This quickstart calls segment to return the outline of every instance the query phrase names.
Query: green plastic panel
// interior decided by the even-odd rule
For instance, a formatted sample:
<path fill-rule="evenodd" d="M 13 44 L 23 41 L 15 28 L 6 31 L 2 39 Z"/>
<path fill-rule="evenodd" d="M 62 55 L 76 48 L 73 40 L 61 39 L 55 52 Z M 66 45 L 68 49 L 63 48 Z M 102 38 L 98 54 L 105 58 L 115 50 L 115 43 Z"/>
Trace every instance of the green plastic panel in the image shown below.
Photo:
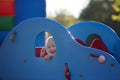
<path fill-rule="evenodd" d="M 12 29 L 14 25 L 14 17 L 12 16 L 0 16 L 0 31 L 7 31 Z"/>

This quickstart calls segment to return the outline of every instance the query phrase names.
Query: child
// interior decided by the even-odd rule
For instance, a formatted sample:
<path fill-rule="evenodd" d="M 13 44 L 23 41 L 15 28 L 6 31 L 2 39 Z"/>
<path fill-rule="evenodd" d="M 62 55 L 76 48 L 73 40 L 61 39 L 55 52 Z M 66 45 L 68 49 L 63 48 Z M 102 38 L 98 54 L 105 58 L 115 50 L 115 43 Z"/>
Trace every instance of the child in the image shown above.
<path fill-rule="evenodd" d="M 52 36 L 48 37 L 46 41 L 45 48 L 44 47 L 42 51 L 41 49 L 40 56 L 44 57 L 45 60 L 48 60 L 52 57 L 56 55 L 56 47 Z"/>
<path fill-rule="evenodd" d="M 56 54 L 56 47 L 52 36 L 51 36 L 47 38 L 46 43 L 46 52 L 51 56 L 55 56 Z"/>

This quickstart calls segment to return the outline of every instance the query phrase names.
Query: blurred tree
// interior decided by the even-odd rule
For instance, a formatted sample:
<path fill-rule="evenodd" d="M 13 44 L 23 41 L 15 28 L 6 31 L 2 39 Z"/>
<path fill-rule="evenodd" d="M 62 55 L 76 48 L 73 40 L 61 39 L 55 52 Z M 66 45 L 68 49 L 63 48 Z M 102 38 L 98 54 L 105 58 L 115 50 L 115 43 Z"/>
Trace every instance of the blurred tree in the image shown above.
<path fill-rule="evenodd" d="M 78 22 L 78 20 L 73 16 L 69 14 L 68 14 L 66 10 L 62 10 L 58 13 L 56 13 L 56 17 L 47 16 L 49 17 L 48 18 L 55 20 L 59 22 L 66 27 L 68 27 Z"/>
<path fill-rule="evenodd" d="M 87 19 L 87 21 L 90 20 L 96 21 L 105 22 L 107 18 L 109 18 L 114 11 L 112 11 L 114 10 L 110 8 L 112 8 L 110 1 L 109 3 L 108 0 L 91 0 L 87 8 L 84 9 L 80 15 L 79 19 L 82 19 L 86 21 Z"/>
<path fill-rule="evenodd" d="M 117 14 L 114 14 L 111 16 L 112 20 L 117 21 L 119 21 L 120 23 L 120 0 L 109 0 L 114 3 L 113 4 L 112 6 L 116 13 Z"/>
<path fill-rule="evenodd" d="M 109 26 L 115 30 L 120 37 L 120 22 L 118 22 L 118 18 L 116 21 L 116 15 L 114 14 L 117 14 L 118 10 L 119 12 L 118 8 L 115 8 L 114 10 L 114 5 L 119 4 L 120 6 L 120 3 L 116 2 L 117 0 L 91 0 L 87 8 L 84 9 L 80 15 L 78 19 L 81 19 L 85 21 L 96 21 L 101 22 Z M 119 2 L 120 0 L 118 0 Z"/>

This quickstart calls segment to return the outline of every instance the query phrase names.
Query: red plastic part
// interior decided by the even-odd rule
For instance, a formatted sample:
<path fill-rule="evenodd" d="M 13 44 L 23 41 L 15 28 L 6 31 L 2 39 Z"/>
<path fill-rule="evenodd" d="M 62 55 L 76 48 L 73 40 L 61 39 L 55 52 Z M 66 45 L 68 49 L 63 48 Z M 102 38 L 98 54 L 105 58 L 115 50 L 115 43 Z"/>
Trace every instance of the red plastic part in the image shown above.
<path fill-rule="evenodd" d="M 84 46 L 85 46 L 85 43 L 81 40 L 77 38 L 75 40 L 80 44 Z"/>
<path fill-rule="evenodd" d="M 15 12 L 14 14 L 14 2 L 0 2 L 0 16 L 14 16 Z"/>
<path fill-rule="evenodd" d="M 36 57 L 41 57 L 43 56 L 40 56 L 40 54 L 41 50 L 45 47 L 36 47 Z M 47 55 L 46 50 L 45 53 L 43 57 L 46 55 Z"/>
<path fill-rule="evenodd" d="M 90 54 L 90 57 L 93 58 L 98 58 L 100 57 L 94 54 Z"/>
<path fill-rule="evenodd" d="M 106 52 L 110 54 L 112 53 L 108 50 L 108 49 L 104 42 L 103 41 L 99 39 L 94 39 L 96 40 L 93 40 L 90 46 L 90 47 L 98 49 Z"/>
<path fill-rule="evenodd" d="M 40 57 L 40 52 L 42 48 L 43 47 L 37 47 L 36 50 L 36 57 Z"/>
<path fill-rule="evenodd" d="M 0 2 L 14 2 L 14 0 L 0 0 Z"/>
<path fill-rule="evenodd" d="M 65 70 L 64 74 L 67 80 L 71 80 L 69 68 L 67 63 L 65 63 Z"/>

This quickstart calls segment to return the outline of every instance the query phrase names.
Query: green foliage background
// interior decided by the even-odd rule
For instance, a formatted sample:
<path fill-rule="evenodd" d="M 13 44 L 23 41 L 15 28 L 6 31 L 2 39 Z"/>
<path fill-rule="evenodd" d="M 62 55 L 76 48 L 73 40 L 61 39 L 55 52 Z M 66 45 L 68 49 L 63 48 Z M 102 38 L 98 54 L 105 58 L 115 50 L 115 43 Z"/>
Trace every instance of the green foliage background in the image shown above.
<path fill-rule="evenodd" d="M 79 17 L 77 19 L 73 16 L 72 15 L 68 15 L 65 10 L 63 10 L 59 13 L 56 13 L 57 16 L 56 17 L 52 17 L 50 16 L 48 17 L 59 22 L 65 26 L 68 27 L 78 22 L 83 21 L 96 21 L 101 22 L 109 26 L 115 30 L 119 37 L 120 35 L 120 0 L 91 0 L 87 7 L 84 9 L 83 9 L 82 13 L 80 13 Z M 78 7 L 80 7 L 79 5 Z"/>

